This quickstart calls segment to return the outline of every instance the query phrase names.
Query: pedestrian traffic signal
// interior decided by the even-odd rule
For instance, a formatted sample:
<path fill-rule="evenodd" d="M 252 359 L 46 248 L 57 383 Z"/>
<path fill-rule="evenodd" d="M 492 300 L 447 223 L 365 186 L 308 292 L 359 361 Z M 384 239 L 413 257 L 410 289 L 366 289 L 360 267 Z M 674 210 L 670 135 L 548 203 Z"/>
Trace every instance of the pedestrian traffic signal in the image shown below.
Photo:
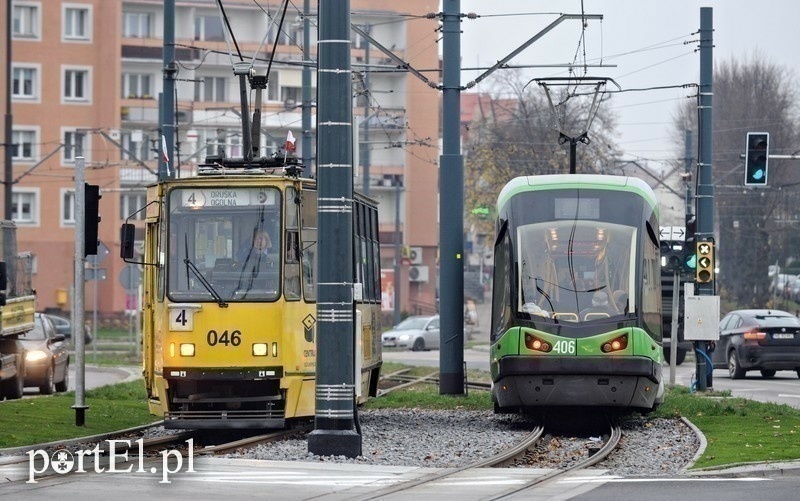
<path fill-rule="evenodd" d="M 85 246 L 84 253 L 84 257 L 88 255 L 97 255 L 99 241 L 98 234 L 98 227 L 101 219 L 99 215 L 99 199 L 101 198 L 98 185 L 91 185 L 85 182 L 85 213 L 84 240 Z"/>
<path fill-rule="evenodd" d="M 696 244 L 696 227 L 697 223 L 696 216 L 691 214 L 687 214 L 685 220 L 685 229 L 686 227 L 683 261 L 683 270 L 688 273 L 693 272 L 696 268 L 697 263 Z"/>
<path fill-rule="evenodd" d="M 709 241 L 703 241 L 696 244 L 697 258 L 696 277 L 697 283 L 709 283 L 713 281 L 714 277 L 714 243 Z"/>
<path fill-rule="evenodd" d="M 769 147 L 769 133 L 760 133 L 749 132 L 747 135 L 745 161 L 745 180 L 744 184 L 750 186 L 766 186 L 767 182 Z"/>
<path fill-rule="evenodd" d="M 684 246 L 683 242 L 662 240 L 660 244 L 662 269 L 666 271 L 680 271 L 682 268 L 684 250 Z"/>

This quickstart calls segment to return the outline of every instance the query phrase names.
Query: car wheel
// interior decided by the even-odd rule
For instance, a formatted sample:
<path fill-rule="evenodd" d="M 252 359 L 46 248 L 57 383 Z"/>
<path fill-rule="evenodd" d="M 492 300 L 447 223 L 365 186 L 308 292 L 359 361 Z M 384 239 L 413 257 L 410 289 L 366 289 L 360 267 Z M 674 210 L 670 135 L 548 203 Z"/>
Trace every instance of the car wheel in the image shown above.
<path fill-rule="evenodd" d="M 424 351 L 425 349 L 425 343 L 423 339 L 421 338 L 417 338 L 414 342 L 412 349 L 414 351 Z"/>
<path fill-rule="evenodd" d="M 14 377 L 2 382 L 2 386 L 0 389 L 7 399 L 10 400 L 18 399 L 22 398 L 24 391 L 24 376 L 25 372 L 24 353 L 20 353 L 18 358 L 17 375 Z"/>
<path fill-rule="evenodd" d="M 64 377 L 62 381 L 55 383 L 55 390 L 58 392 L 66 392 L 68 388 L 69 370 L 69 366 L 70 365 L 66 364 L 64 370 Z"/>
<path fill-rule="evenodd" d="M 52 365 L 50 365 L 45 375 L 45 379 L 43 384 L 39 388 L 41 394 L 46 395 L 50 395 L 54 393 L 54 370 Z"/>
<path fill-rule="evenodd" d="M 740 379 L 744 378 L 746 371 L 741 368 L 739 362 L 738 357 L 735 350 L 731 350 L 729 354 L 728 361 L 728 366 L 729 374 L 731 379 Z"/>
<path fill-rule="evenodd" d="M 772 370 L 762 369 L 760 372 L 763 378 L 771 378 L 775 376 L 776 372 L 776 370 Z"/>

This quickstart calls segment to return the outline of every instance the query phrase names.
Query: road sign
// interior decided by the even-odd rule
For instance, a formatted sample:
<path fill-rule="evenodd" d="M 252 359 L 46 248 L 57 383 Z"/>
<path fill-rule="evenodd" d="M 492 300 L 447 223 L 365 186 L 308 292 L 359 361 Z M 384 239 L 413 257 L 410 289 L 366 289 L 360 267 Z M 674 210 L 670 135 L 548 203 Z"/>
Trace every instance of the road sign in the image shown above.
<path fill-rule="evenodd" d="M 138 266 L 134 264 L 128 263 L 121 271 L 119 277 L 119 283 L 130 293 L 134 293 L 138 291 L 138 288 L 141 282 L 140 272 Z"/>
<path fill-rule="evenodd" d="M 107 270 L 104 268 L 86 268 L 84 274 L 84 281 L 101 280 L 106 280 L 107 276 Z"/>
<path fill-rule="evenodd" d="M 683 226 L 661 226 L 659 229 L 659 234 L 660 240 L 684 241 L 686 234 L 686 228 Z"/>
<path fill-rule="evenodd" d="M 96 267 L 110 254 L 110 249 L 101 241 L 99 241 L 96 255 L 87 255 L 86 260 L 92 267 Z"/>

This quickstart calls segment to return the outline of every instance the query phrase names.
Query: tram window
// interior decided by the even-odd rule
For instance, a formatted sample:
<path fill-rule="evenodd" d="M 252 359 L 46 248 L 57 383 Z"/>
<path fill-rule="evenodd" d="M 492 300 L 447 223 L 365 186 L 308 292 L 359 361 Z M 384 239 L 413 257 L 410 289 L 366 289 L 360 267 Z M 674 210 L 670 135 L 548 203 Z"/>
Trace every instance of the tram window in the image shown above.
<path fill-rule="evenodd" d="M 380 250 L 377 212 L 374 208 L 370 208 L 369 212 L 370 216 L 370 237 L 372 245 L 372 264 L 371 262 L 373 277 L 373 295 L 371 299 L 376 301 L 380 301 L 381 288 L 380 279 Z"/>
<path fill-rule="evenodd" d="M 302 226 L 301 241 L 302 255 L 301 253 L 302 267 L 303 291 L 306 301 L 316 301 L 316 295 L 315 285 L 316 275 L 317 212 L 317 191 L 306 190 L 302 192 L 301 213 L 301 222 Z"/>
<path fill-rule="evenodd" d="M 286 188 L 285 197 L 286 224 L 286 228 L 298 228 L 298 205 L 296 202 L 296 189 L 290 186 Z"/>

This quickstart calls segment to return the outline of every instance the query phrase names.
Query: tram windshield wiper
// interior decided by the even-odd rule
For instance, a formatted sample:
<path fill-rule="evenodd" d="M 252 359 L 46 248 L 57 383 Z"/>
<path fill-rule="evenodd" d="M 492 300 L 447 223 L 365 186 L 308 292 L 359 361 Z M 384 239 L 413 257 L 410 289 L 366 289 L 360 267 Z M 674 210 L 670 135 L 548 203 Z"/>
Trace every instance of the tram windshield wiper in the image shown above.
<path fill-rule="evenodd" d="M 221 308 L 229 306 L 222 298 L 221 296 L 207 280 L 193 262 L 188 258 L 188 235 L 185 235 L 185 257 L 183 261 L 187 268 L 187 280 L 188 278 L 188 269 L 192 272 L 203 286 L 211 295 Z"/>

